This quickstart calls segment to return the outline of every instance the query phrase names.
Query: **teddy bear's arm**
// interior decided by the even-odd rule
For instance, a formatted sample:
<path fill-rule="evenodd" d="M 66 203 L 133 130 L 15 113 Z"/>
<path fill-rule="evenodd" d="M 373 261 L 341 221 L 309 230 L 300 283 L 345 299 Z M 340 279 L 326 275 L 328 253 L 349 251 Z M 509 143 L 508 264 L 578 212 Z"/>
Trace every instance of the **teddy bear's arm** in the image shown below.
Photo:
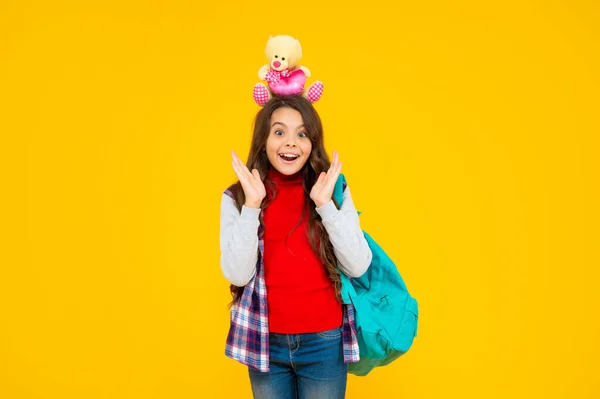
<path fill-rule="evenodd" d="M 295 69 L 301 69 L 305 74 L 307 78 L 311 76 L 311 72 L 310 71 L 307 67 L 303 66 L 299 66 Z"/>
<path fill-rule="evenodd" d="M 266 75 L 270 69 L 270 65 L 264 65 L 259 69 L 258 74 L 260 80 L 264 80 L 266 76 Z"/>

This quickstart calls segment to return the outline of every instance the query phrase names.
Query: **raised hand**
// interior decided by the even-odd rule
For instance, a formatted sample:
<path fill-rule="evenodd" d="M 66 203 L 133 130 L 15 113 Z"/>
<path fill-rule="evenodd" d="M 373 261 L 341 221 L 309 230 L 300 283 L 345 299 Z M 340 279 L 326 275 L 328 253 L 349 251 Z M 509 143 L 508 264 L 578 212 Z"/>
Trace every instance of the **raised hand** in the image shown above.
<path fill-rule="evenodd" d="M 259 209 L 263 199 L 266 195 L 266 191 L 258 170 L 254 168 L 251 173 L 246 166 L 237 155 L 233 149 L 232 152 L 232 166 L 242 186 L 245 196 L 245 206 Z"/>
<path fill-rule="evenodd" d="M 318 208 L 331 200 L 336 182 L 341 170 L 342 163 L 338 161 L 338 153 L 334 149 L 333 154 L 333 160 L 327 173 L 322 172 L 313 186 L 310 193 L 310 197 L 315 203 Z"/>

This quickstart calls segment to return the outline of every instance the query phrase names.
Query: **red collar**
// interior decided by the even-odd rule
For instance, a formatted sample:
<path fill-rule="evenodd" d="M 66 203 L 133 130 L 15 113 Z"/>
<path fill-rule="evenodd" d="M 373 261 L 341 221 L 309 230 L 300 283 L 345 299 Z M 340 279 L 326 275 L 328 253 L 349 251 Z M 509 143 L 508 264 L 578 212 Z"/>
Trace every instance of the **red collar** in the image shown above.
<path fill-rule="evenodd" d="M 304 174 L 304 170 L 303 169 L 291 175 L 287 175 L 280 172 L 276 169 L 270 166 L 267 173 L 270 179 L 275 182 L 279 185 L 284 184 L 284 185 L 293 184 L 297 184 L 302 183 Z"/>

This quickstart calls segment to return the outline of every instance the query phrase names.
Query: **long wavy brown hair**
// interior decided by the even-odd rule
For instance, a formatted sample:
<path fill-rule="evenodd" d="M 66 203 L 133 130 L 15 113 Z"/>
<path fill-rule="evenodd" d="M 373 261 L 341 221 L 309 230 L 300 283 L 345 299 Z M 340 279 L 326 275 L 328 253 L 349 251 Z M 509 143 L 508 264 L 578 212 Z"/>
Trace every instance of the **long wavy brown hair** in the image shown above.
<path fill-rule="evenodd" d="M 310 197 L 310 192 L 320 173 L 327 172 L 331 164 L 324 147 L 323 129 L 320 117 L 314 107 L 306 98 L 299 96 L 289 96 L 283 97 L 273 96 L 257 114 L 255 118 L 251 145 L 246 165 L 250 171 L 254 168 L 258 170 L 266 190 L 271 193 L 272 201 L 267 200 L 268 194 L 263 200 L 260 206 L 261 210 L 259 221 L 262 228 L 259 238 L 264 237 L 264 226 L 263 211 L 274 200 L 277 184 L 268 177 L 268 169 L 273 168 L 267 157 L 266 150 L 266 143 L 270 133 L 271 117 L 274 111 L 282 107 L 287 107 L 297 110 L 301 114 L 308 138 L 311 140 L 312 147 L 310 155 L 302 169 L 305 201 L 305 209 L 296 226 L 288 233 L 288 237 L 301 223 L 305 214 L 309 215 L 308 226 L 308 237 L 311 248 L 320 258 L 335 289 L 337 300 L 341 303 L 341 282 L 336 259 L 328 234 L 322 223 L 321 217 L 315 210 L 316 205 Z M 245 195 L 241 184 L 239 180 L 229 187 L 233 194 L 235 205 L 240 213 L 245 200 Z M 230 305 L 236 303 L 241 297 L 244 287 L 239 287 L 232 284 L 230 288 L 233 299 Z M 340 205 L 333 199 L 336 208 L 340 210 Z M 259 259 L 261 255 L 258 249 Z"/>

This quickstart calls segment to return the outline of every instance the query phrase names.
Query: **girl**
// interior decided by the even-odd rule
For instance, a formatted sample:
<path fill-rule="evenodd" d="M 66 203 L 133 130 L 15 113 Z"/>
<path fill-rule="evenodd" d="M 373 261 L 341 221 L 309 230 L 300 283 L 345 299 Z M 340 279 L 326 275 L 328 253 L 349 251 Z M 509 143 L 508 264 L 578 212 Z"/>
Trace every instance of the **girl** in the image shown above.
<path fill-rule="evenodd" d="M 308 398 L 341 398 L 345 396 L 348 363 L 358 361 L 358 347 L 354 325 L 353 307 L 342 303 L 339 269 L 350 277 L 360 277 L 371 263 L 372 253 L 360 227 L 358 216 L 348 186 L 344 187 L 342 208 L 331 196 L 342 165 L 335 150 L 331 164 L 324 148 L 323 131 L 320 118 L 310 101 L 300 96 L 272 97 L 256 115 L 250 151 L 246 166 L 232 150 L 232 166 L 239 180 L 223 193 L 221 202 L 220 243 L 222 272 L 231 285 L 233 297 L 230 329 L 227 341 L 226 355 L 247 365 L 254 397 L 267 399 Z"/>

